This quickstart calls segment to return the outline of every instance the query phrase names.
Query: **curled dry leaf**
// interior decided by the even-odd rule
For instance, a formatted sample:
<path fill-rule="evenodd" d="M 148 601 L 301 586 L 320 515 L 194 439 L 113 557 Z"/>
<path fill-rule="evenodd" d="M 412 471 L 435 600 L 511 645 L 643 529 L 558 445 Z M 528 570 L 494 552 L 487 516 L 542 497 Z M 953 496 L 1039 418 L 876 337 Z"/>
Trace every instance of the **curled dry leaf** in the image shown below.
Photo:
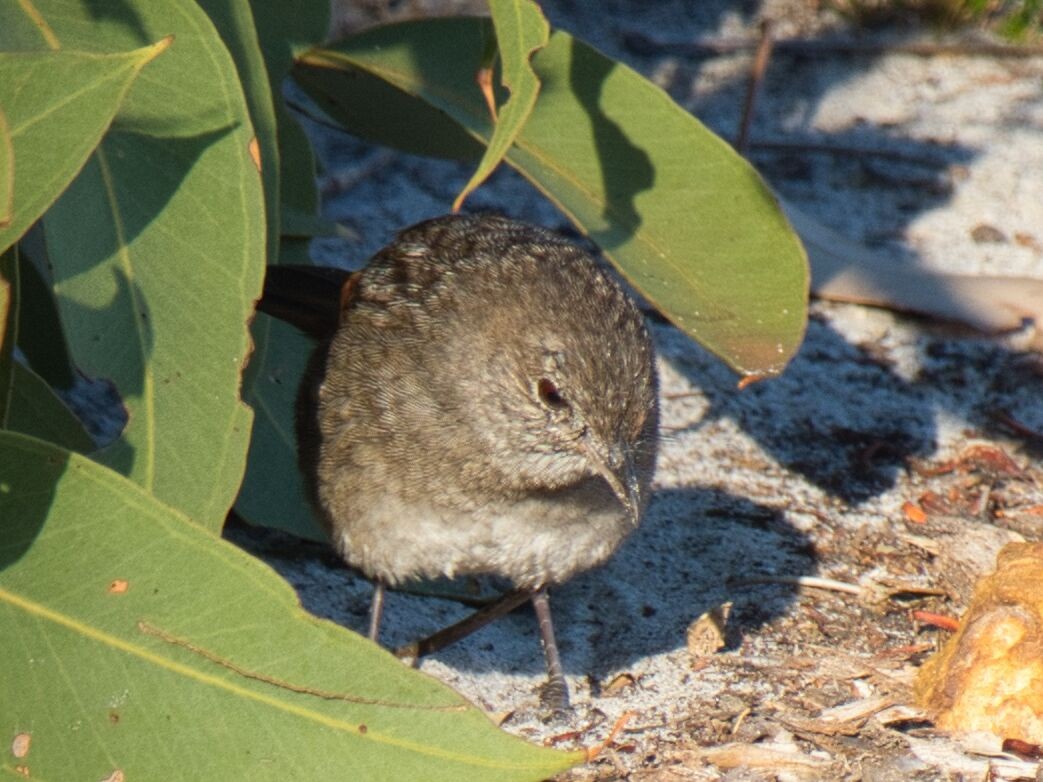
<path fill-rule="evenodd" d="M 622 672 L 613 677 L 601 690 L 603 695 L 616 695 L 633 686 L 636 682 L 636 678 L 630 672 Z"/>
<path fill-rule="evenodd" d="M 910 266 L 852 241 L 815 220 L 790 203 L 782 201 L 782 205 L 791 223 L 805 244 L 812 271 L 812 289 L 815 294 L 826 299 L 866 304 L 925 315 L 948 321 L 961 323 L 983 332 L 995 334 L 1022 329 L 1026 320 L 1034 324 L 1033 348 L 1043 344 L 1043 280 L 1017 277 L 999 277 L 946 274 Z"/>

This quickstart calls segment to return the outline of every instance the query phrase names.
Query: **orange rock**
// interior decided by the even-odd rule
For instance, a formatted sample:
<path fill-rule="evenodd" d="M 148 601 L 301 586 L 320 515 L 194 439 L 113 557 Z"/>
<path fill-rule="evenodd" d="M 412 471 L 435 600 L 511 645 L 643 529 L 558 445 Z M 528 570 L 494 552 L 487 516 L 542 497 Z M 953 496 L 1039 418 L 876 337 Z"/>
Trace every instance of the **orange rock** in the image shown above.
<path fill-rule="evenodd" d="M 916 684 L 916 692 L 920 705 L 932 713 L 937 726 L 951 731 L 987 731 L 1004 738 L 1013 738 L 1037 744 L 1043 743 L 1043 543 L 1012 543 L 999 552 L 995 572 L 981 579 L 975 587 L 971 604 L 961 621 L 959 631 L 920 670 Z"/>

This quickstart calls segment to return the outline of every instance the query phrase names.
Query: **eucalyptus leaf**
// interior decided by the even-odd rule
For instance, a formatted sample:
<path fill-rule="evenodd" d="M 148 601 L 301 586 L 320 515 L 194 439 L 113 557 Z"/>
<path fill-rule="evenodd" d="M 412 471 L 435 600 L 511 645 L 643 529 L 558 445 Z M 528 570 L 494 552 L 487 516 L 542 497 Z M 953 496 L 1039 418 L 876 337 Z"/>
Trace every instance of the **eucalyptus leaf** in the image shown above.
<path fill-rule="evenodd" d="M 257 345 L 250 365 L 261 368 L 253 374 L 251 400 L 255 415 L 248 467 L 236 505 L 236 512 L 249 523 L 286 530 L 304 538 L 325 542 L 328 538 L 316 519 L 306 493 L 297 463 L 296 434 L 294 425 L 297 390 L 315 343 L 295 328 L 263 314 L 257 314 L 255 330 L 263 329 L 266 339 Z"/>
<path fill-rule="evenodd" d="M 798 348 L 805 328 L 808 281 L 806 254 L 768 187 L 748 163 L 647 79 L 562 31 L 554 31 L 548 44 L 532 57 L 532 66 L 542 86 L 535 106 L 505 159 L 554 201 L 598 245 L 632 285 L 671 320 L 743 375 L 762 376 L 778 374 Z M 494 133 L 484 103 L 472 85 L 492 24 L 482 19 L 430 19 L 371 29 L 328 48 L 301 53 L 293 74 L 329 114 L 351 131 L 395 145 L 406 134 L 455 138 L 444 126 L 454 124 L 476 141 L 487 144 Z M 391 105 L 360 120 L 353 108 L 372 88 L 357 89 L 375 78 L 385 83 Z M 406 128 L 381 126 L 383 116 L 404 116 L 414 105 L 425 105 L 428 125 Z M 467 145 L 460 144 L 459 156 L 471 156 Z"/>
<path fill-rule="evenodd" d="M 36 223 L 17 244 L 19 288 L 18 331 L 17 346 L 23 353 L 32 369 L 54 388 L 69 389 L 75 380 L 68 344 L 62 326 L 44 240 L 42 224 Z"/>
<path fill-rule="evenodd" d="M 267 229 L 266 258 L 272 263 L 277 256 L 280 231 L 280 166 L 274 102 L 249 0 L 197 0 L 216 27 L 236 66 L 242 86 L 255 135 L 256 151 L 255 163 L 260 171 L 264 187 L 265 216 Z"/>
<path fill-rule="evenodd" d="M 244 377 L 244 397 L 255 413 L 247 465 L 235 510 L 249 522 L 287 529 L 313 539 L 326 539 L 313 518 L 303 492 L 295 455 L 293 424 L 296 387 L 312 345 L 292 329 L 281 327 L 269 318 L 259 315 L 251 326 L 255 349 Z M 292 63 L 292 50 L 303 43 L 310 45 L 323 37 L 328 21 L 328 7 L 321 3 L 253 3 L 253 10 L 274 102 L 277 122 L 278 148 L 274 164 L 279 168 L 280 188 L 276 199 L 268 193 L 268 209 L 278 208 L 280 235 L 276 250 L 269 252 L 268 263 L 309 263 L 308 242 L 299 239 L 304 224 L 312 228 L 319 225 L 314 158 L 309 142 L 282 99 L 282 84 Z"/>
<path fill-rule="evenodd" d="M 151 45 L 118 54 L 77 51 L 0 51 L 0 101 L 7 123 L 6 133 L 0 133 L 0 148 L 7 147 L 7 153 L 0 152 L 0 216 L 5 202 L 12 204 L 8 221 L 0 221 L 0 251 L 11 245 L 64 190 L 101 139 L 132 83 L 144 66 L 169 47 L 169 38 Z M 4 29 L 16 11 L 11 5 L 0 9 L 0 30 Z M 0 49 L 16 48 L 19 44 L 0 31 Z M 5 180 L 12 190 L 5 198 Z"/>
<path fill-rule="evenodd" d="M 538 5 L 530 0 L 489 0 L 501 66 L 503 86 L 509 90 L 511 96 L 499 107 L 493 132 L 477 169 L 454 202 L 453 209 L 458 210 L 466 197 L 484 181 L 500 163 L 530 116 L 537 99 L 540 83 L 529 60 L 535 52 L 547 44 L 549 37 L 549 25 Z"/>
<path fill-rule="evenodd" d="M 91 460 L 22 435 L 0 431 L 0 671 L 0 726 L 6 747 L 21 733 L 31 750 L 19 760 L 5 751 L 0 765 L 12 778 L 165 780 L 387 780 L 541 780 L 579 762 L 584 756 L 531 746 L 500 731 L 485 715 L 440 683 L 411 669 L 364 638 L 303 612 L 292 589 L 267 566 L 184 517 L 130 481 Z"/>
<path fill-rule="evenodd" d="M 6 428 L 8 422 L 13 386 L 13 353 L 17 337 L 19 302 L 19 286 L 17 253 L 13 248 L 0 253 L 0 428 Z"/>
<path fill-rule="evenodd" d="M 50 38 L 69 50 L 121 51 L 138 42 L 174 37 L 174 43 L 129 90 L 108 133 L 78 175 L 43 218 L 60 310 L 75 364 L 88 374 L 113 381 L 128 411 L 129 424 L 118 441 L 99 452 L 97 457 L 215 531 L 220 528 L 241 482 L 252 414 L 239 398 L 242 371 L 250 346 L 247 324 L 260 291 L 265 250 L 264 200 L 259 171 L 250 150 L 254 135 L 236 68 L 211 21 L 193 1 L 103 0 L 80 6 L 59 0 L 38 0 L 33 6 L 34 30 L 46 29 Z M 22 48 L 40 45 L 40 37 L 25 33 Z"/>
<path fill-rule="evenodd" d="M 13 143 L 5 113 L 0 106 L 0 229 L 9 226 L 13 218 L 14 172 L 14 154 Z"/>
<path fill-rule="evenodd" d="M 292 64 L 295 50 L 313 46 L 325 37 L 330 11 L 329 3 L 312 0 L 285 0 L 276 3 L 250 0 L 259 43 L 265 62 L 276 115 L 278 146 L 278 164 L 280 172 L 280 206 L 308 214 L 316 214 L 318 209 L 318 197 L 315 184 L 315 157 L 307 137 L 287 107 L 282 94 L 284 81 Z"/>
<path fill-rule="evenodd" d="M 10 403 L 5 428 L 13 431 L 20 432 L 80 453 L 89 453 L 95 449 L 95 444 L 82 423 L 43 379 L 29 368 L 16 361 L 12 366 Z"/>

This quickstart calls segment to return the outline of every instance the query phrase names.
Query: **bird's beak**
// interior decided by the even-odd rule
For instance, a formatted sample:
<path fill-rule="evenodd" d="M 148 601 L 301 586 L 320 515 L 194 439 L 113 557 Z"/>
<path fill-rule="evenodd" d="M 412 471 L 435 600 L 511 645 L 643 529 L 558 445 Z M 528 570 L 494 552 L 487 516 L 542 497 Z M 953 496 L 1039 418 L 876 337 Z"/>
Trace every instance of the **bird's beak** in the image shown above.
<path fill-rule="evenodd" d="M 601 449 L 588 439 L 584 445 L 584 450 L 593 468 L 608 484 L 625 509 L 632 525 L 635 529 L 639 524 L 642 506 L 642 491 L 631 448 L 626 445 L 618 445 Z"/>

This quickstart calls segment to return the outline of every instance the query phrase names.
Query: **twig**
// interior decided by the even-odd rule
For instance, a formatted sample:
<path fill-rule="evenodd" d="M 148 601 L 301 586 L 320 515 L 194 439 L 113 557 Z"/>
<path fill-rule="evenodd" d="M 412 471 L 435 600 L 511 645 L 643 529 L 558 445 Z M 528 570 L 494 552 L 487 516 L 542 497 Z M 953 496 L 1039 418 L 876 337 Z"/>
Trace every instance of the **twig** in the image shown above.
<path fill-rule="evenodd" d="M 918 622 L 927 625 L 951 632 L 958 632 L 960 625 L 959 620 L 952 617 L 931 612 L 919 610 L 911 611 L 912 618 Z"/>
<path fill-rule="evenodd" d="M 744 584 L 773 583 L 823 589 L 858 595 L 862 595 L 864 591 L 863 587 L 827 578 L 808 576 L 760 576 L 741 580 L 737 583 Z"/>
<path fill-rule="evenodd" d="M 996 57 L 1030 57 L 1043 55 L 1043 45 L 1011 45 L 978 41 L 970 42 L 928 42 L 872 40 L 841 37 L 830 37 L 818 39 L 795 38 L 775 40 L 774 52 L 798 56 L 817 56 L 828 55 L 851 56 L 902 53 L 925 57 L 946 55 Z M 636 54 L 671 54 L 681 56 L 710 56 L 755 51 L 759 45 L 759 41 L 744 39 L 707 38 L 695 41 L 673 41 L 656 39 L 640 33 L 630 32 L 624 36 L 624 44 Z"/>
<path fill-rule="evenodd" d="M 755 111 L 756 102 L 770 59 L 773 46 L 772 26 L 770 20 L 764 20 L 761 26 L 761 35 L 754 60 L 751 69 L 750 81 L 747 92 L 740 125 L 735 144 L 735 150 L 741 154 L 745 154 L 748 143 L 749 132 Z"/>
<path fill-rule="evenodd" d="M 626 711 L 616 721 L 610 731 L 608 736 L 604 741 L 585 750 L 587 763 L 598 756 L 605 749 L 610 746 L 617 736 L 623 729 L 628 721 L 636 715 L 636 711 Z"/>
<path fill-rule="evenodd" d="M 1012 415 L 1009 411 L 1003 410 L 999 410 L 992 415 L 997 421 L 1008 428 L 1015 434 L 1033 440 L 1043 440 L 1043 433 L 1031 428 L 1020 421 Z"/>
<path fill-rule="evenodd" d="M 702 397 L 704 396 L 703 392 L 697 391 L 690 391 L 688 392 L 676 392 L 664 393 L 661 395 L 663 400 L 677 400 L 682 399 Z"/>

